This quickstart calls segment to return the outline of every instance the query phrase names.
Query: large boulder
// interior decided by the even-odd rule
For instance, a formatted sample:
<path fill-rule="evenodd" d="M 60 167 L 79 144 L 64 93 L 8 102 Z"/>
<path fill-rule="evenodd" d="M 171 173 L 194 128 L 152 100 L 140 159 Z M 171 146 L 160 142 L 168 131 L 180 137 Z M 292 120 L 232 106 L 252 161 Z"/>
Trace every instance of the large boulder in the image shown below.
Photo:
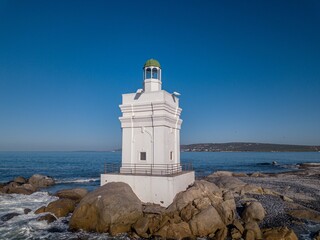
<path fill-rule="evenodd" d="M 66 217 L 69 213 L 71 213 L 74 211 L 76 202 L 70 199 L 59 199 L 50 203 L 49 203 L 47 207 L 43 206 L 36 210 L 35 213 L 36 214 L 40 214 L 45 212 L 49 212 L 55 215 L 56 218 Z"/>
<path fill-rule="evenodd" d="M 265 211 L 261 203 L 259 202 L 249 202 L 248 204 L 247 202 L 244 210 L 242 213 L 242 217 L 243 221 L 247 223 L 247 222 L 254 221 L 258 221 L 258 222 L 263 220 L 265 216 Z"/>
<path fill-rule="evenodd" d="M 59 199 L 57 200 L 52 202 L 45 208 L 45 212 L 49 212 L 54 214 L 57 218 L 64 217 L 66 217 L 68 214 L 73 212 L 75 208 L 75 201 L 68 199 Z"/>
<path fill-rule="evenodd" d="M 193 237 L 189 224 L 185 222 L 182 222 L 178 223 L 171 223 L 161 228 L 161 230 L 154 234 L 156 236 L 161 238 L 162 239 L 192 239 Z"/>
<path fill-rule="evenodd" d="M 73 200 L 77 202 L 78 203 L 86 194 L 87 196 L 88 191 L 87 189 L 81 188 L 77 188 L 75 189 L 71 189 L 61 190 L 59 191 L 54 195 L 60 198 L 65 198 Z"/>
<path fill-rule="evenodd" d="M 294 232 L 286 227 L 280 227 L 276 228 L 262 229 L 263 235 L 263 239 L 266 240 L 298 240 L 298 238 Z"/>
<path fill-rule="evenodd" d="M 128 232 L 133 224 L 142 216 L 142 205 L 140 200 L 134 193 L 128 184 L 120 182 L 111 182 L 89 193 L 82 199 L 72 215 L 69 226 L 71 230 L 77 230 L 82 229 L 86 231 L 104 232 L 108 232 L 112 235 Z"/>
<path fill-rule="evenodd" d="M 209 206 L 212 202 L 217 204 L 221 203 L 223 198 L 221 189 L 220 189 L 214 184 L 207 181 L 201 180 L 199 181 L 195 181 L 194 185 L 186 190 L 177 194 L 174 199 L 173 202 L 167 209 L 169 212 L 180 211 L 190 203 L 194 202 L 196 200 L 198 206 L 201 206 L 201 208 L 205 208 Z M 203 202 L 206 201 L 206 203 Z"/>
<path fill-rule="evenodd" d="M 219 214 L 215 208 L 211 206 L 210 206 L 206 209 L 205 209 L 196 215 L 190 220 L 189 224 L 191 228 L 191 230 L 194 236 L 204 237 L 210 234 L 214 233 L 219 229 L 223 229 L 225 226 Z"/>
<path fill-rule="evenodd" d="M 36 188 L 41 188 L 51 186 L 55 184 L 55 182 L 53 178 L 46 176 L 38 174 L 34 174 L 29 180 L 28 183 L 32 185 Z"/>
<path fill-rule="evenodd" d="M 32 186 L 30 184 L 26 184 L 20 185 L 19 183 L 15 182 L 10 182 L 2 188 L 2 192 L 4 193 L 13 194 L 22 194 L 29 195 L 36 191 L 34 187 L 28 187 L 28 185 Z"/>

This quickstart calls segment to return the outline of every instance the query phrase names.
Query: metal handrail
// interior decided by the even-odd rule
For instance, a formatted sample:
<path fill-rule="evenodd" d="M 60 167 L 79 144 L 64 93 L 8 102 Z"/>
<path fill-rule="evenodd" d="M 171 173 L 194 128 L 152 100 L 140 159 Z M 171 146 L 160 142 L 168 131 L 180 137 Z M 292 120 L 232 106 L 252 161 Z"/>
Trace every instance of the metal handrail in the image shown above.
<path fill-rule="evenodd" d="M 183 171 L 192 171 L 193 169 L 192 163 L 170 164 L 130 164 L 122 163 L 124 164 L 116 163 L 105 163 L 104 168 L 104 172 L 105 174 L 110 173 L 127 174 L 134 175 L 172 175 L 177 174 Z"/>

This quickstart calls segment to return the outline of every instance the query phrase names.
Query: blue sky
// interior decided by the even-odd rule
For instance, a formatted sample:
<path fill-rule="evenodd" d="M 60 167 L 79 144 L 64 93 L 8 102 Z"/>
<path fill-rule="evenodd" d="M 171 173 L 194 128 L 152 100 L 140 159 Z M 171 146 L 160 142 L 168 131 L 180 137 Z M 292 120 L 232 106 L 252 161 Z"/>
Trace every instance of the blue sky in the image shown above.
<path fill-rule="evenodd" d="M 238 141 L 320 145 L 320 2 L 315 0 L 302 1 L 268 1 L 167 1 L 85 1 L 63 0 L 31 1 L 0 0 L 0 150 L 107 150 L 121 147 L 120 109 L 121 94 L 135 91 L 142 86 L 142 66 L 148 58 L 157 58 L 162 66 L 164 90 L 181 92 L 180 102 L 183 109 L 181 143 L 218 142 Z"/>

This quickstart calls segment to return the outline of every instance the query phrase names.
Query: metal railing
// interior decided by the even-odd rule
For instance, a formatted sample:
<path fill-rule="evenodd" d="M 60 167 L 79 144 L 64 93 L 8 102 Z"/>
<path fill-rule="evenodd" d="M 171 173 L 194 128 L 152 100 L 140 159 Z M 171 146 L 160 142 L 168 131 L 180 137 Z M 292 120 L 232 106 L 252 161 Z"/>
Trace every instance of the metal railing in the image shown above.
<path fill-rule="evenodd" d="M 169 164 L 131 164 L 109 163 L 105 163 L 104 168 L 104 172 L 105 174 L 110 173 L 127 174 L 134 175 L 157 175 L 161 176 L 166 175 L 173 175 L 178 174 L 182 172 L 188 171 L 192 171 L 193 169 L 192 163 Z"/>

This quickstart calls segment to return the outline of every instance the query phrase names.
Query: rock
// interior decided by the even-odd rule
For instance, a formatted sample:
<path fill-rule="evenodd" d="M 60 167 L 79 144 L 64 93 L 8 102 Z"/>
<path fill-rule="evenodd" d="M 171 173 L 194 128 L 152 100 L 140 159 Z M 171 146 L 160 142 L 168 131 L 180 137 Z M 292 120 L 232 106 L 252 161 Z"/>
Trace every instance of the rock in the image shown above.
<path fill-rule="evenodd" d="M 191 220 L 193 216 L 197 214 L 198 212 L 199 214 L 199 210 L 191 203 L 188 204 L 188 205 L 181 210 L 180 215 L 182 219 L 182 220 L 187 222 Z"/>
<path fill-rule="evenodd" d="M 35 192 L 37 189 L 32 185 L 27 183 L 25 184 L 24 184 L 20 187 L 24 187 L 23 188 L 32 192 Z"/>
<path fill-rule="evenodd" d="M 209 178 L 214 177 L 229 176 L 233 176 L 233 173 L 229 171 L 217 171 L 208 176 Z"/>
<path fill-rule="evenodd" d="M 252 177 L 266 177 L 269 175 L 258 172 L 254 172 L 256 173 L 253 173 L 249 176 Z"/>
<path fill-rule="evenodd" d="M 255 233 L 251 230 L 247 230 L 245 233 L 245 238 L 243 239 L 248 240 L 256 240 L 255 237 Z"/>
<path fill-rule="evenodd" d="M 19 184 L 24 184 L 28 181 L 24 178 L 25 177 L 19 176 L 15 178 L 14 181 L 15 182 Z"/>
<path fill-rule="evenodd" d="M 252 184 L 246 184 L 241 190 L 240 192 L 242 195 L 247 193 L 254 194 L 263 194 L 264 192 L 261 186 L 257 186 Z"/>
<path fill-rule="evenodd" d="M 49 212 L 54 214 L 57 218 L 64 217 L 66 217 L 68 214 L 73 212 L 75 208 L 75 201 L 68 199 L 59 199 L 57 200 L 52 202 L 45 208 L 45 212 Z"/>
<path fill-rule="evenodd" d="M 49 224 L 57 220 L 57 218 L 51 214 L 47 214 L 45 215 L 38 218 L 37 217 L 37 221 L 47 221 L 48 225 Z"/>
<path fill-rule="evenodd" d="M 225 225 L 229 225 L 230 224 L 234 221 L 236 214 L 236 205 L 232 192 L 227 192 L 223 194 L 223 199 L 224 201 L 214 206 L 218 212 L 221 218 Z"/>
<path fill-rule="evenodd" d="M 24 214 L 27 214 L 31 212 L 32 210 L 28 208 L 25 208 L 24 210 Z"/>
<path fill-rule="evenodd" d="M 149 229 L 149 221 L 148 217 L 144 217 L 139 219 L 138 219 L 136 223 L 133 226 L 133 228 L 140 237 L 146 238 L 150 237 L 150 233 L 147 233 Z"/>
<path fill-rule="evenodd" d="M 1 183 L 0 184 L 0 193 L 4 193 L 3 189 L 5 186 L 5 184 Z"/>
<path fill-rule="evenodd" d="M 244 228 L 241 222 L 239 221 L 241 220 L 235 219 L 232 225 L 238 230 L 241 234 L 242 235 L 244 231 Z"/>
<path fill-rule="evenodd" d="M 244 173 L 233 173 L 232 176 L 235 177 L 248 177 L 248 174 Z"/>
<path fill-rule="evenodd" d="M 287 202 L 292 202 L 294 201 L 290 198 L 284 195 L 281 195 L 282 200 L 283 200 Z"/>
<path fill-rule="evenodd" d="M 230 232 L 232 240 L 240 240 L 242 238 L 242 234 L 238 229 L 233 227 L 232 229 L 231 227 L 231 232 Z"/>
<path fill-rule="evenodd" d="M 267 188 L 263 188 L 262 191 L 263 189 L 263 194 L 272 195 L 276 196 L 274 195 L 280 195 L 278 193 L 272 190 Z"/>
<path fill-rule="evenodd" d="M 113 235 L 128 232 L 133 224 L 140 218 L 142 217 L 142 205 L 140 200 L 134 193 L 128 184 L 120 182 L 111 182 L 89 193 L 82 199 L 72 215 L 69 225 L 71 230 L 77 230 L 82 229 L 86 231 L 105 232 L 109 232 Z"/>
<path fill-rule="evenodd" d="M 47 207 L 43 206 L 41 207 L 35 211 L 35 215 L 36 214 L 44 213 L 46 209 L 46 208 Z"/>
<path fill-rule="evenodd" d="M 250 221 L 245 224 L 245 230 L 248 231 L 250 230 L 251 231 L 254 233 L 254 239 L 258 240 L 262 240 L 263 239 L 261 230 L 260 229 L 256 221 Z"/>
<path fill-rule="evenodd" d="M 54 195 L 60 198 L 65 198 L 73 200 L 78 203 L 88 192 L 88 190 L 83 188 L 78 188 L 74 189 L 70 189 L 62 190 L 59 191 Z"/>
<path fill-rule="evenodd" d="M 313 240 L 320 240 L 320 231 L 313 236 Z"/>
<path fill-rule="evenodd" d="M 264 240 L 298 240 L 298 238 L 294 232 L 286 227 L 277 227 L 279 228 L 275 228 L 263 229 L 262 231 Z"/>
<path fill-rule="evenodd" d="M 143 213 L 152 214 L 161 214 L 165 212 L 166 208 L 161 206 L 162 205 L 156 204 L 143 204 Z"/>
<path fill-rule="evenodd" d="M 210 202 L 218 204 L 222 202 L 223 198 L 222 197 L 222 191 L 214 184 L 204 180 L 199 180 L 201 181 L 195 181 L 195 183 L 189 188 L 185 191 L 178 193 L 175 197 L 172 204 L 167 208 L 168 213 L 169 212 L 173 212 L 177 211 L 179 212 L 190 203 L 197 199 L 206 198 L 210 199 Z"/>
<path fill-rule="evenodd" d="M 210 234 L 215 232 L 219 229 L 221 229 L 225 227 L 225 225 L 222 220 L 219 214 L 215 208 L 211 206 L 210 206 L 206 209 L 205 209 L 193 217 L 189 222 L 190 227 L 193 234 L 194 235 L 200 237 L 204 237 Z"/>
<path fill-rule="evenodd" d="M 303 168 L 301 169 L 308 168 L 316 168 L 320 167 L 320 163 L 300 163 L 299 166 L 299 168 Z"/>
<path fill-rule="evenodd" d="M 3 192 L 6 193 L 10 193 L 8 194 L 13 193 L 14 193 L 15 189 L 16 188 L 20 185 L 19 184 L 15 182 L 10 182 L 5 186 L 3 188 Z"/>
<path fill-rule="evenodd" d="M 26 189 L 22 186 L 19 186 L 10 190 L 10 193 L 20 194 L 29 195 L 33 193 L 33 191 Z"/>
<path fill-rule="evenodd" d="M 53 178 L 46 176 L 38 174 L 34 174 L 29 180 L 28 183 L 32 185 L 36 188 L 41 188 L 51 186 L 55 184 L 55 182 Z"/>
<path fill-rule="evenodd" d="M 151 237 L 151 236 L 169 222 L 170 218 L 168 216 L 164 215 L 153 214 L 149 214 L 139 219 L 138 220 L 133 226 L 133 228 L 140 237 L 147 238 Z"/>
<path fill-rule="evenodd" d="M 287 213 L 293 217 L 301 219 L 304 219 L 320 223 L 320 213 L 316 211 L 309 209 L 294 209 L 296 210 L 291 210 Z"/>
<path fill-rule="evenodd" d="M 220 188 L 230 190 L 236 192 L 240 192 L 243 187 L 247 184 L 239 179 L 231 176 L 209 177 L 211 176 L 211 175 L 207 177 L 208 181 L 209 181 L 215 184 Z"/>
<path fill-rule="evenodd" d="M 249 203 L 248 203 L 244 210 L 242 214 L 242 218 L 245 223 L 252 221 L 261 221 L 264 219 L 265 215 L 265 211 L 261 203 L 257 202 L 251 202 Z"/>
<path fill-rule="evenodd" d="M 227 238 L 228 232 L 228 228 L 226 227 L 223 228 L 218 230 L 214 235 L 213 240 L 225 240 Z"/>
<path fill-rule="evenodd" d="M 9 213 L 7 214 L 6 214 L 0 217 L 0 220 L 4 221 L 4 222 L 9 220 L 17 216 L 22 215 L 18 213 Z"/>
<path fill-rule="evenodd" d="M 175 224 L 174 222 L 161 228 L 156 234 L 155 232 L 155 236 L 159 237 L 162 239 L 190 239 L 194 238 L 192 234 L 188 223 L 184 222 L 183 222 Z"/>

